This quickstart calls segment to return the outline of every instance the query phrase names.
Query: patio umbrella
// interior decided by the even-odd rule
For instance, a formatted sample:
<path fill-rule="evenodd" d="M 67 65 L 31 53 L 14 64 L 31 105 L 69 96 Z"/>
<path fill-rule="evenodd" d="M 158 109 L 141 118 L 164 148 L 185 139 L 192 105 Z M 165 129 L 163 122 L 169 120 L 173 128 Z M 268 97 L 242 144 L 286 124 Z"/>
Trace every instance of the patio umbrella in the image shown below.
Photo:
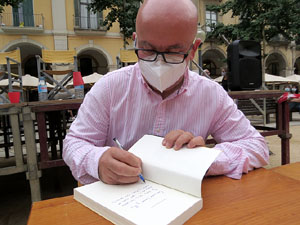
<path fill-rule="evenodd" d="M 83 80 L 85 84 L 93 84 L 97 82 L 103 75 L 97 73 L 93 73 L 93 74 L 86 76 L 83 77 Z"/>
<path fill-rule="evenodd" d="M 221 83 L 223 78 L 223 76 L 220 76 L 214 79 L 213 80 L 219 83 Z"/>
<path fill-rule="evenodd" d="M 296 83 L 300 81 L 300 75 L 295 75 L 287 77 L 278 76 L 265 73 L 265 82 L 268 83 Z M 213 80 L 219 83 L 222 81 L 223 76 L 220 76 L 216 78 Z"/>
<path fill-rule="evenodd" d="M 22 82 L 23 88 L 28 89 L 33 88 L 37 88 L 38 86 L 39 81 L 38 78 L 35 77 L 28 74 L 22 76 Z M 9 82 L 8 83 L 8 79 L 4 79 L 0 81 L 0 86 L 7 86 Z M 15 82 L 13 84 L 14 87 L 19 87 L 20 85 L 19 83 Z M 52 88 L 55 87 L 47 82 L 47 86 L 48 88 Z"/>
<path fill-rule="evenodd" d="M 82 77 L 84 82 L 84 84 L 93 84 L 97 82 L 102 76 L 103 78 L 103 75 L 99 74 L 95 72 L 96 73 L 90 74 L 92 75 L 84 76 Z M 68 88 L 69 86 L 73 86 L 73 81 L 72 81 L 67 84 Z"/>
<path fill-rule="evenodd" d="M 268 83 L 293 83 L 298 82 L 294 80 L 289 78 L 290 77 L 285 77 L 279 76 L 268 74 L 266 72 L 265 77 L 265 82 Z"/>
<path fill-rule="evenodd" d="M 295 82 L 300 82 L 300 75 L 296 74 L 289 76 L 286 78 L 293 80 L 297 81 Z"/>
<path fill-rule="evenodd" d="M 22 77 L 22 83 L 24 88 L 29 87 L 37 88 L 39 83 L 39 79 L 36 77 L 32 76 L 28 74 L 26 74 L 26 75 Z M 48 88 L 52 88 L 55 87 L 47 82 L 46 83 Z M 17 86 L 20 86 L 18 85 L 20 84 L 16 83 Z"/>

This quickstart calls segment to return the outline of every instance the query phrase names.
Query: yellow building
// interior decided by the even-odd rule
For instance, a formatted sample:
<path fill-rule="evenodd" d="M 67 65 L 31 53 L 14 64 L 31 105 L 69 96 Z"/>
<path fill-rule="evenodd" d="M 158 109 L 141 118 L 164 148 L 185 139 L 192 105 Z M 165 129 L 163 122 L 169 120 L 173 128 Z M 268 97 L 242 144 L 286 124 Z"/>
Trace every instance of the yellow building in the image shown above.
<path fill-rule="evenodd" d="M 6 7 L 0 18 L 0 52 L 10 51 L 20 47 L 23 74 L 29 74 L 37 76 L 37 68 L 35 55 L 41 55 L 41 49 L 54 50 L 76 50 L 78 61 L 78 66 L 83 75 L 87 75 L 96 72 L 104 74 L 117 68 L 116 56 L 119 56 L 123 43 L 122 37 L 120 34 L 118 25 L 113 26 L 108 32 L 102 24 L 104 15 L 100 12 L 95 14 L 89 11 L 87 7 L 91 0 L 24 0 L 21 4 L 19 8 Z"/>
<path fill-rule="evenodd" d="M 122 37 L 117 22 L 108 32 L 102 25 L 103 18 L 107 13 L 95 13 L 89 12 L 87 7 L 91 0 L 25 0 L 21 4 L 19 8 L 5 7 L 4 12 L 0 16 L 0 52 L 8 51 L 20 48 L 21 52 L 22 66 L 23 74 L 29 74 L 37 76 L 37 68 L 35 55 L 41 55 L 41 49 L 56 50 L 76 50 L 79 69 L 84 76 L 95 72 L 102 74 L 117 68 L 117 62 L 116 57 L 120 55 L 120 50 L 123 45 Z M 296 73 L 300 74 L 300 50 L 295 43 L 278 41 L 268 44 L 266 53 L 269 54 L 265 60 L 266 72 L 272 74 L 286 76 Z M 201 62 L 203 62 L 203 67 L 210 70 L 213 76 L 217 76 L 221 74 L 221 68 L 226 66 L 227 53 L 226 52 L 227 46 L 218 44 L 215 40 L 206 40 L 201 49 Z M 198 9 L 199 15 L 199 22 L 204 30 L 209 31 L 209 27 L 204 25 L 211 23 L 222 22 L 226 24 L 239 22 L 237 18 L 231 18 L 231 15 L 227 15 L 221 16 L 214 12 L 206 9 L 206 6 L 210 4 L 219 4 L 225 1 L 220 0 L 193 0 Z"/>
<path fill-rule="evenodd" d="M 293 42 L 286 42 L 279 39 L 268 43 L 266 47 L 266 52 L 267 56 L 265 59 L 265 67 L 266 73 L 283 76 L 285 77 L 291 75 L 296 74 L 300 74 L 300 46 L 298 46 Z M 201 53 L 202 57 L 203 67 L 209 69 L 213 76 L 217 76 L 221 75 L 221 67 L 226 67 L 226 61 L 227 55 L 226 51 L 227 47 L 225 44 L 221 45 L 214 40 L 205 40 L 205 42 L 201 48 Z M 209 33 L 210 27 L 204 26 L 207 24 L 222 22 L 225 24 L 235 24 L 239 22 L 238 18 L 231 18 L 230 13 L 226 14 L 222 16 L 215 12 L 207 10 L 205 6 L 214 4 L 215 5 L 223 3 L 227 0 L 192 0 L 198 8 L 198 19 L 202 29 Z"/>

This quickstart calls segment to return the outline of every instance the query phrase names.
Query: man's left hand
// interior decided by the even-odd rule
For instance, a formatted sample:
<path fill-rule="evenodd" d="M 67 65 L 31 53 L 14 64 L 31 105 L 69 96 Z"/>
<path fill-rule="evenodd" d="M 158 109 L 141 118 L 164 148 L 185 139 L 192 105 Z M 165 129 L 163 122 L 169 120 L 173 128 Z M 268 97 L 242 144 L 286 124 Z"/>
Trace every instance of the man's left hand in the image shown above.
<path fill-rule="evenodd" d="M 201 136 L 197 136 L 195 137 L 192 133 L 181 130 L 172 130 L 165 136 L 163 141 L 162 144 L 167 148 L 172 148 L 172 146 L 175 150 L 179 150 L 183 145 L 187 144 L 187 148 L 194 148 L 198 146 L 205 146 L 205 142 L 203 138 Z"/>

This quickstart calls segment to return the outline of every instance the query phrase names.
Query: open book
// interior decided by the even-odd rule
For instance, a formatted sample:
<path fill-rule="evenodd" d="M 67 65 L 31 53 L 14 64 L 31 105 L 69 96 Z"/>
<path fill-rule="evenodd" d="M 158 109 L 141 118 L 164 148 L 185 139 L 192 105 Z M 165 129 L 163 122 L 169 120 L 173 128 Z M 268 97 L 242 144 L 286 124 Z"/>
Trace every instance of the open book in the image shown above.
<path fill-rule="evenodd" d="M 202 208 L 201 186 L 203 178 L 208 168 L 221 151 L 213 148 L 199 147 L 191 149 L 186 148 L 176 151 L 173 149 L 166 149 L 162 144 L 163 138 L 151 135 L 145 135 L 135 144 L 128 150 L 142 159 L 142 169 L 146 184 L 141 181 L 134 184 L 120 185 L 108 185 L 100 181 L 74 189 L 74 198 L 84 205 L 112 222 L 116 224 L 147 224 L 151 225 L 168 224 L 181 224 L 185 222 Z"/>

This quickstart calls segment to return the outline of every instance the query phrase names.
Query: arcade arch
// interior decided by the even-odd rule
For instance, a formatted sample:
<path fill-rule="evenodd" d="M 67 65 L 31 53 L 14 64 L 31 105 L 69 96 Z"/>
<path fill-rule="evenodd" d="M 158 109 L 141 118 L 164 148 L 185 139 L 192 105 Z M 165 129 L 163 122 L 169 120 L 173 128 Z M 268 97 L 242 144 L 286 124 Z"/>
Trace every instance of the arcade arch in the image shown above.
<path fill-rule="evenodd" d="M 277 52 L 272 52 L 274 53 L 269 54 L 266 60 L 265 66 L 266 70 L 266 73 L 274 75 L 286 77 L 286 72 L 287 62 L 285 58 L 281 53 Z"/>
<path fill-rule="evenodd" d="M 222 50 L 218 49 L 207 49 L 202 56 L 203 62 L 203 69 L 208 69 L 210 72 L 211 77 L 213 78 L 217 77 L 221 75 L 221 68 L 225 66 L 223 65 L 226 65 L 226 57 Z"/>

